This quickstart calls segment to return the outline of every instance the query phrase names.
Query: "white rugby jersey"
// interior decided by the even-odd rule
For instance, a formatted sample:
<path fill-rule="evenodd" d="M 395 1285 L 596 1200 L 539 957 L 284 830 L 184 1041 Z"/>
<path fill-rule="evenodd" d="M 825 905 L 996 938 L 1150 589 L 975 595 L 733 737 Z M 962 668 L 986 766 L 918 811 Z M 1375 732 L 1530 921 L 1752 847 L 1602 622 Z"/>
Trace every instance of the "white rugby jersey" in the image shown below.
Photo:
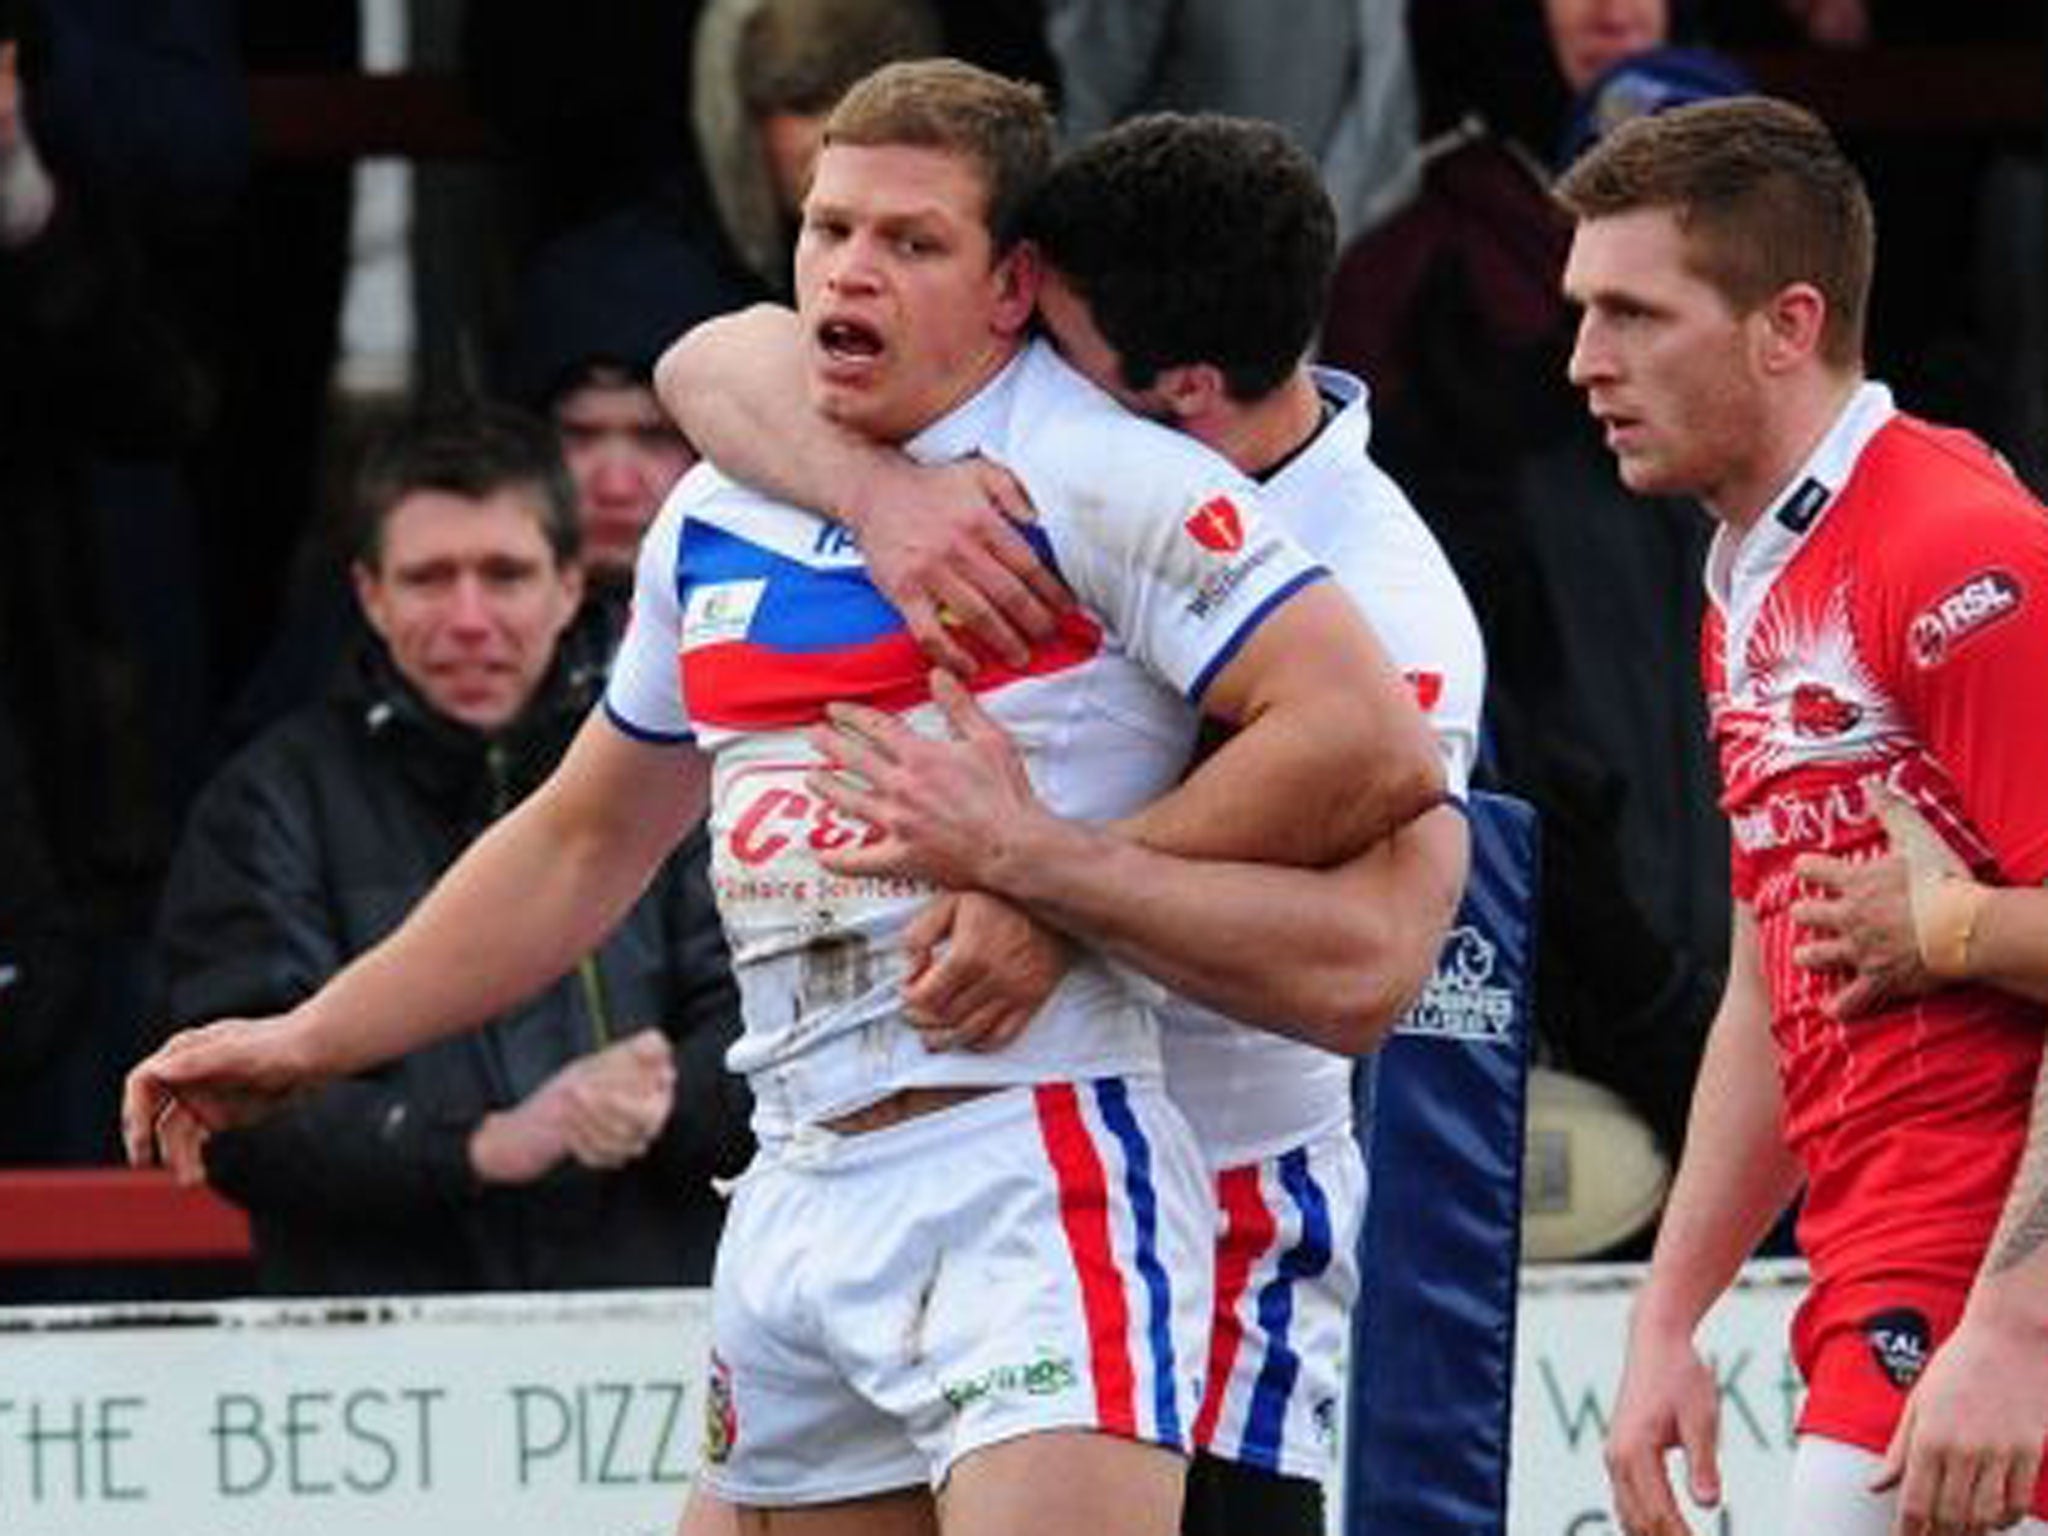
<path fill-rule="evenodd" d="M 741 991 L 745 1028 L 728 1061 L 755 1089 L 757 1135 L 774 1139 L 910 1086 L 1039 1082 L 1159 1070 L 1157 1013 L 1106 963 L 1084 954 L 1019 1041 L 999 1053 L 929 1053 L 900 1017 L 901 929 L 935 892 L 917 881 L 836 878 L 817 855 L 864 835 L 809 792 L 804 776 L 819 762 L 805 735 L 832 700 L 869 702 L 934 735 L 946 728 L 927 691 L 931 666 L 870 580 L 852 538 L 833 522 L 764 497 L 701 464 L 678 486 L 642 544 L 632 619 L 612 671 L 605 707 L 620 729 L 654 740 L 693 740 L 712 756 L 712 876 Z M 1192 746 L 1196 699 L 1263 618 L 1323 571 L 1291 540 L 1258 520 L 1255 488 L 1200 444 L 1127 414 L 1041 343 L 1030 345 L 978 394 L 906 445 L 927 463 L 981 452 L 1018 474 L 1039 513 L 1030 535 L 1082 604 L 1021 673 L 986 658 L 970 686 L 1018 744 L 1036 792 L 1060 816 L 1101 821 L 1134 811 L 1178 782 Z"/>
<path fill-rule="evenodd" d="M 1437 542 L 1398 486 L 1368 456 L 1369 419 L 1364 384 L 1337 370 L 1317 369 L 1317 387 L 1340 408 L 1315 438 L 1261 488 L 1263 512 L 1326 566 L 1366 615 L 1397 667 L 1407 676 L 1433 727 L 1451 792 L 1462 800 L 1476 754 L 1485 678 L 1484 646 L 1473 610 Z M 1213 1169 L 1237 1167 L 1298 1147 L 1350 1122 L 1352 1062 L 1345 1057 L 1232 1020 L 1185 999 L 1168 1003 L 1164 1047 L 1169 1093 L 1191 1123 Z"/>

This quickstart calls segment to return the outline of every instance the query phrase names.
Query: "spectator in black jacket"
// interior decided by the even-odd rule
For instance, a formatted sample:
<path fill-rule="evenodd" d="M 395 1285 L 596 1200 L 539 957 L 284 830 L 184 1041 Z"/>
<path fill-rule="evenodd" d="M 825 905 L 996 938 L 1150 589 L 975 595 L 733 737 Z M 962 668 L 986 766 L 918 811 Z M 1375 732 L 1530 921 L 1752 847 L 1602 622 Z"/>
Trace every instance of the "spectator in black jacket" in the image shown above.
<path fill-rule="evenodd" d="M 288 1008 L 391 929 L 463 847 L 549 773 L 602 687 L 602 669 L 573 667 L 564 642 L 582 596 L 575 497 L 548 426 L 505 408 L 472 406 L 406 421 L 371 449 L 360 477 L 356 593 L 374 636 L 325 700 L 286 717 L 230 763 L 200 796 L 175 859 L 158 932 L 169 1024 Z M 208 1180 L 253 1213 L 262 1282 L 272 1291 L 340 1293 L 704 1282 L 723 1214 L 711 1177 L 736 1171 L 748 1153 L 746 1092 L 721 1064 L 737 1026 L 736 1001 L 707 886 L 702 835 L 664 867 L 614 936 L 551 989 L 470 1034 L 320 1090 L 258 1127 L 222 1133 L 209 1145 Z"/>

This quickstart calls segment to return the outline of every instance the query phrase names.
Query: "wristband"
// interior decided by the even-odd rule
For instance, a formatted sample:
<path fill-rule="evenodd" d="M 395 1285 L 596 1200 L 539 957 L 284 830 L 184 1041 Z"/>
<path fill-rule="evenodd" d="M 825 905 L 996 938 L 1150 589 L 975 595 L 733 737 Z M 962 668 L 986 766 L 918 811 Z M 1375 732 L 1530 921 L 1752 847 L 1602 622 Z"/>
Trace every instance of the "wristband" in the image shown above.
<path fill-rule="evenodd" d="M 1994 889 L 1957 875 L 1936 880 L 1914 908 L 1916 941 L 1922 963 L 1931 975 L 1945 979 L 1964 979 L 1969 976 L 1970 950 L 1981 911 L 1992 895 Z"/>

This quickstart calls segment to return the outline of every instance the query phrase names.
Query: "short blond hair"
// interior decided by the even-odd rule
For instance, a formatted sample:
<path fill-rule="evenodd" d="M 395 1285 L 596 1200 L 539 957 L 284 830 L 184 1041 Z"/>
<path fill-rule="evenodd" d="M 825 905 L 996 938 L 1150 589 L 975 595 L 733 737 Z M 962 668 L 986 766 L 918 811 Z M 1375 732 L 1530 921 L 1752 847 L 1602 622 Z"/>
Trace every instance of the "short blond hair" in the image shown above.
<path fill-rule="evenodd" d="M 846 92 L 826 122 L 822 142 L 872 147 L 907 146 L 939 150 L 969 161 L 979 172 L 987 194 L 986 221 L 998 252 L 1007 249 L 1017 237 L 1024 208 L 1049 169 L 1053 155 L 1053 128 L 1042 90 L 1030 83 L 1010 80 L 952 58 L 934 58 L 889 64 L 864 77 Z"/>

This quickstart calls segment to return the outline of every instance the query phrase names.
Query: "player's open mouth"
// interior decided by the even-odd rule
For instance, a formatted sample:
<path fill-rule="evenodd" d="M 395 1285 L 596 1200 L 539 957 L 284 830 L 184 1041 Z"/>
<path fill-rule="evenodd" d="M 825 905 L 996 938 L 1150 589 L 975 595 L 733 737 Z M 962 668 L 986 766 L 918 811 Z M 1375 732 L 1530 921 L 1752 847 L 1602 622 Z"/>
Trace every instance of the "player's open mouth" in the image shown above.
<path fill-rule="evenodd" d="M 816 334 L 819 345 L 828 357 L 840 362 L 861 362 L 874 359 L 883 351 L 883 342 L 879 332 L 860 322 L 842 319 L 828 319 L 819 324 Z"/>

